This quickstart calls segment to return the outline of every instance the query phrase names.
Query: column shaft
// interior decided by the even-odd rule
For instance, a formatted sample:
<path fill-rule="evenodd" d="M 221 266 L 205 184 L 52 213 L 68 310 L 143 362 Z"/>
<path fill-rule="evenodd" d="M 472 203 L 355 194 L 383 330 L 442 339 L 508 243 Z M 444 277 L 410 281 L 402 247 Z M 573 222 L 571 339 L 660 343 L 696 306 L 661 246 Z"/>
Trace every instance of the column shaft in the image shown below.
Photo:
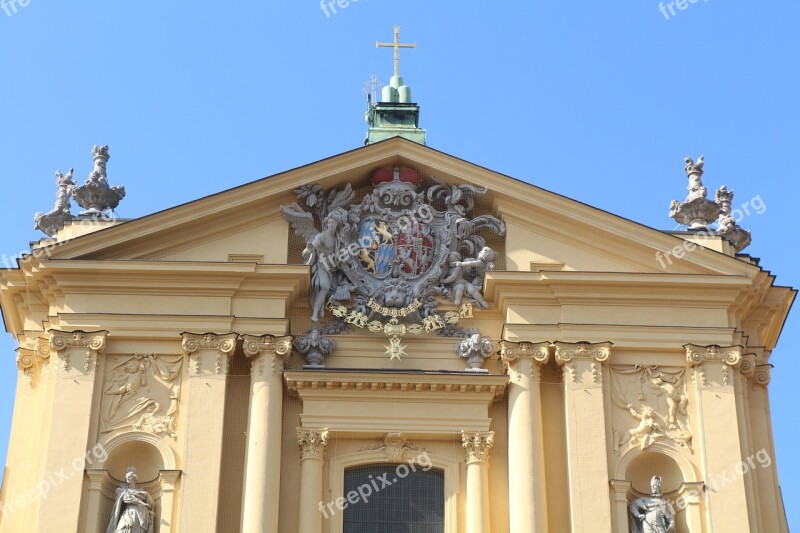
<path fill-rule="evenodd" d="M 543 448 L 543 428 L 540 386 L 540 366 L 549 360 L 549 343 L 512 343 L 503 341 L 501 355 L 510 375 L 508 409 L 508 457 L 510 466 L 508 479 L 509 494 L 510 530 L 543 533 L 548 532 L 545 470 L 545 460 Z"/>
<path fill-rule="evenodd" d="M 279 521 L 283 389 L 282 384 L 283 358 L 291 352 L 291 337 L 275 338 L 271 336 L 258 337 L 244 336 L 244 351 L 246 356 L 252 358 L 250 398 L 242 514 L 242 531 L 257 533 L 277 533 Z"/>

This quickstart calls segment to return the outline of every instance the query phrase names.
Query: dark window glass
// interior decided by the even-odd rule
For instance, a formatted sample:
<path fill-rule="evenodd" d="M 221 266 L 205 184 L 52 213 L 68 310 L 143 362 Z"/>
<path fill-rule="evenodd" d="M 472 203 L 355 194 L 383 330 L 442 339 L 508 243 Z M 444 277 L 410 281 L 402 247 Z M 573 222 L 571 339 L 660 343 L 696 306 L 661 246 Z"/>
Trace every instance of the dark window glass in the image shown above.
<path fill-rule="evenodd" d="M 444 533 L 444 471 L 433 469 L 425 472 L 419 465 L 415 465 L 416 472 L 411 471 L 407 464 L 384 464 L 354 467 L 345 471 L 345 496 L 354 491 L 359 494 L 356 504 L 348 503 L 344 513 L 344 533 Z"/>

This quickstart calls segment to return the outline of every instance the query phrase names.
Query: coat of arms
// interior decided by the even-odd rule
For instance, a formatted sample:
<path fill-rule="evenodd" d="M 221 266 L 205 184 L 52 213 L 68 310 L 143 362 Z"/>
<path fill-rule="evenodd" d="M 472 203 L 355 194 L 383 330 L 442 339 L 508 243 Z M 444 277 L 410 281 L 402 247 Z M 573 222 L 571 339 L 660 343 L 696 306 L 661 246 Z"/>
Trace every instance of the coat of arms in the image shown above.
<path fill-rule="evenodd" d="M 486 189 L 470 185 L 448 185 L 434 178 L 431 187 L 421 188 L 421 175 L 414 168 L 381 168 L 373 174 L 373 188 L 357 204 L 354 192 L 349 184 L 342 190 L 325 191 L 319 185 L 303 186 L 296 190 L 300 202 L 282 208 L 285 218 L 307 243 L 303 256 L 313 270 L 309 294 L 313 323 L 318 324 L 327 310 L 331 310 L 335 319 L 373 331 L 383 331 L 399 344 L 398 335 L 441 329 L 470 314 L 473 303 L 483 308 L 487 305 L 481 294 L 484 271 L 493 269 L 497 254 L 486 245 L 485 233 L 505 235 L 505 223 L 490 215 L 470 217 L 476 198 L 484 194 Z M 458 312 L 437 313 L 437 306 L 447 300 L 460 307 Z"/>

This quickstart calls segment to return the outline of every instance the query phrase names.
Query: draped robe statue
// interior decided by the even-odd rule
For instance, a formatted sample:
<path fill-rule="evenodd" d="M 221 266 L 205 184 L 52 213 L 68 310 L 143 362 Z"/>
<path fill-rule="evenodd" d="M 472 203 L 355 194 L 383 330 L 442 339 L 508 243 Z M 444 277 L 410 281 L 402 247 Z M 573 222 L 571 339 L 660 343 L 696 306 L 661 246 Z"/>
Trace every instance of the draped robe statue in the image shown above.
<path fill-rule="evenodd" d="M 647 497 L 642 497 L 635 500 L 630 504 L 631 524 L 631 533 L 673 533 L 675 529 L 674 513 L 669 502 L 662 497 L 661 482 L 661 477 L 655 475 L 650 481 L 651 495 Z"/>
<path fill-rule="evenodd" d="M 137 486 L 137 478 L 135 469 L 130 467 L 125 477 L 126 483 L 116 490 L 115 503 L 106 533 L 154 533 L 154 502 L 148 492 Z"/>

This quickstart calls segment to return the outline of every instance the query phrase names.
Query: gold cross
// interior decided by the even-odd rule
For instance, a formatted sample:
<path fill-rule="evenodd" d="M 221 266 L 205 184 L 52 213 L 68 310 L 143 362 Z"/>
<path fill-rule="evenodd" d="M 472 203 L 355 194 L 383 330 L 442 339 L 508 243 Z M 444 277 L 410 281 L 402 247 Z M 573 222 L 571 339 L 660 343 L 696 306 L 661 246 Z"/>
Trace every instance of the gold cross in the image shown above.
<path fill-rule="evenodd" d="M 400 43 L 400 26 L 394 26 L 394 42 L 392 43 L 376 42 L 376 48 L 387 47 L 394 48 L 394 76 L 399 76 L 399 70 L 400 48 L 415 48 L 417 47 L 416 43 L 410 44 L 404 44 Z"/>

